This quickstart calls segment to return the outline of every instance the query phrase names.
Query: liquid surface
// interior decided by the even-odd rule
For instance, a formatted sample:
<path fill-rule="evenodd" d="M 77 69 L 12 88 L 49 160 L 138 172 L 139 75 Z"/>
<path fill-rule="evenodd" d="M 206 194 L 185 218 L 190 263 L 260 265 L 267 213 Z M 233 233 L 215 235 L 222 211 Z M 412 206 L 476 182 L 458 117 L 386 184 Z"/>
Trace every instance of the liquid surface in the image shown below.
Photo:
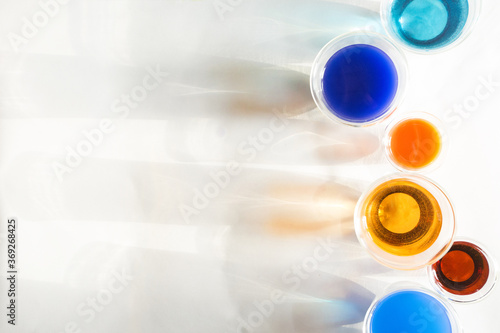
<path fill-rule="evenodd" d="M 326 64 L 323 79 L 323 93 L 330 111 L 339 118 L 351 122 L 360 123 L 372 121 L 382 116 L 389 111 L 391 104 L 395 98 L 398 86 L 398 76 L 396 68 L 390 57 L 384 52 L 378 48 L 367 44 L 356 44 L 345 47 L 333 55 Z"/>
<path fill-rule="evenodd" d="M 386 252 L 396 255 L 403 256 L 415 255 L 424 251 L 432 245 L 439 235 L 442 225 L 442 217 L 441 210 L 437 201 L 426 189 L 415 183 L 405 180 L 395 179 L 379 185 L 367 198 L 362 209 L 365 213 L 367 230 L 376 245 Z"/>
<path fill-rule="evenodd" d="M 439 261 L 432 266 L 436 282 L 440 287 L 449 292 L 456 295 L 470 295 L 475 293 L 482 289 L 488 281 L 489 277 L 490 269 L 488 261 L 482 250 L 474 244 L 467 242 L 455 242 L 449 252 Z"/>
<path fill-rule="evenodd" d="M 420 219 L 420 211 L 418 203 L 411 195 L 400 193 L 393 193 L 384 198 L 380 204 L 378 213 L 380 221 L 384 228 L 394 233 L 406 233 L 411 231 L 417 226 Z M 406 219 L 405 223 L 401 223 L 399 222 Z"/>
<path fill-rule="evenodd" d="M 428 121 L 421 119 L 409 119 L 403 121 L 395 126 L 391 131 L 390 136 L 390 145 L 391 157 L 394 162 L 404 168 L 411 169 L 417 169 L 425 167 L 434 161 L 440 153 L 442 146 L 441 137 L 436 127 Z"/>
<path fill-rule="evenodd" d="M 469 5 L 467 0 L 395 0 L 390 9 L 390 23 L 393 29 L 400 38 L 406 43 L 414 47 L 425 49 L 431 49 L 445 46 L 453 42 L 460 36 L 468 18 L 469 10 Z"/>
<path fill-rule="evenodd" d="M 410 333 L 418 333 L 422 332 L 431 333 L 451 333 L 452 329 L 450 320 L 448 316 L 447 311 L 443 304 L 432 296 L 422 292 L 409 290 L 407 291 L 400 291 L 390 295 L 383 299 L 375 306 L 371 322 L 371 333 L 399 333 L 403 332 Z"/>
<path fill-rule="evenodd" d="M 448 19 L 448 13 L 446 8 L 441 0 L 414 0 L 404 9 L 399 20 L 402 30 L 410 37 L 416 40 L 425 41 L 433 39 L 439 36 L 445 29 Z"/>
<path fill-rule="evenodd" d="M 471 256 L 463 251 L 452 251 L 445 255 L 441 262 L 441 269 L 445 277 L 450 280 L 456 282 L 463 282 L 467 280 L 474 274 L 475 266 L 474 262 Z"/>

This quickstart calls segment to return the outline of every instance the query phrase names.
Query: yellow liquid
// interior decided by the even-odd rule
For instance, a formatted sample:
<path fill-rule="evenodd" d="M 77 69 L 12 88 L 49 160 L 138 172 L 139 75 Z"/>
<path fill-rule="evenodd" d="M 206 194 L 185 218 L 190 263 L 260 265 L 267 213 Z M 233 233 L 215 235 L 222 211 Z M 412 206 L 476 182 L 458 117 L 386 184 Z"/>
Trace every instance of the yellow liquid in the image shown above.
<path fill-rule="evenodd" d="M 409 256 L 418 254 L 429 248 L 438 237 L 442 226 L 442 217 L 441 210 L 437 201 L 431 193 L 421 186 L 407 180 L 395 179 L 379 185 L 366 199 L 363 208 L 367 224 L 367 229 L 375 244 L 388 253 L 400 256 Z"/>

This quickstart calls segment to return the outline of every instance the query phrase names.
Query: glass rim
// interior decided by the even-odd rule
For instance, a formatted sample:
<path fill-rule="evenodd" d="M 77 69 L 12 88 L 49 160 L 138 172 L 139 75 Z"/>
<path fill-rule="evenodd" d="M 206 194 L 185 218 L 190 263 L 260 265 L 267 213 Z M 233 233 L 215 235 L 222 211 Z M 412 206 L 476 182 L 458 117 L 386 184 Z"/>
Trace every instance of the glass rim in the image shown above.
<path fill-rule="evenodd" d="M 390 164 L 398 170 L 403 172 L 414 173 L 428 173 L 436 170 L 441 165 L 445 158 L 448 148 L 449 143 L 447 134 L 445 130 L 445 127 L 441 120 L 436 116 L 428 112 L 422 111 L 415 111 L 403 114 L 398 117 L 393 119 L 385 128 L 383 139 L 384 151 L 386 157 Z M 428 164 L 418 168 L 406 167 L 397 163 L 394 159 L 391 147 L 392 133 L 396 126 L 409 119 L 420 119 L 428 122 L 435 128 L 441 139 L 441 146 L 437 156 Z"/>
<path fill-rule="evenodd" d="M 352 32 L 346 33 L 336 37 L 323 46 L 314 59 L 310 74 L 310 92 L 317 107 L 324 115 L 338 123 L 355 127 L 364 127 L 373 125 L 381 122 L 391 116 L 398 107 L 404 98 L 408 81 L 408 64 L 405 56 L 403 52 L 396 43 L 386 36 L 376 32 L 364 30 L 358 30 Z M 323 94 L 322 82 L 325 65 L 330 58 L 339 51 L 348 46 L 357 44 L 364 44 L 371 45 L 379 49 L 387 55 L 391 60 L 396 68 L 398 77 L 398 84 L 396 94 L 385 112 L 378 117 L 369 121 L 359 122 L 352 121 L 339 117 L 332 112 L 327 104 Z M 385 47 L 373 45 L 374 40 Z M 363 41 L 356 41 L 356 39 L 366 39 Z"/>
<path fill-rule="evenodd" d="M 457 38 L 449 44 L 441 47 L 426 49 L 420 48 L 404 42 L 394 30 L 391 27 L 389 20 L 390 5 L 396 0 L 382 0 L 380 4 L 380 13 L 382 24 L 387 35 L 404 49 L 415 53 L 424 55 L 435 54 L 448 51 L 462 43 L 472 32 L 481 14 L 482 6 L 482 0 L 467 0 L 469 7 L 469 13 L 465 24 Z"/>
<path fill-rule="evenodd" d="M 416 291 L 430 296 L 441 304 L 446 310 L 447 317 L 449 318 L 452 331 L 451 333 L 458 333 L 462 332 L 462 327 L 457 313 L 450 302 L 440 294 L 430 289 L 426 288 L 415 282 L 397 282 L 392 284 L 388 287 L 378 296 L 373 300 L 365 315 L 363 323 L 363 333 L 372 333 L 372 327 L 371 327 L 373 315 L 376 308 L 381 302 L 390 296 L 401 292 L 410 291 Z"/>
<path fill-rule="evenodd" d="M 354 227 L 357 238 L 361 245 L 366 248 L 370 255 L 378 262 L 390 268 L 401 270 L 415 270 L 423 268 L 428 265 L 432 265 L 444 256 L 449 250 L 453 243 L 456 231 L 456 216 L 453 204 L 448 194 L 434 181 L 420 174 L 397 172 L 378 179 L 370 184 L 366 190 L 361 195 L 356 205 L 354 215 Z M 367 198 L 377 187 L 387 182 L 398 179 L 407 180 L 423 187 L 431 193 L 440 206 L 444 216 L 445 210 L 449 216 L 449 221 L 443 217 L 442 227 L 437 238 L 431 246 L 422 252 L 408 256 L 400 256 L 386 252 L 376 245 L 368 231 L 366 231 L 366 219 L 362 210 Z M 441 244 L 437 249 L 436 247 L 439 239 Z M 434 196 L 440 194 L 441 200 Z M 444 227 L 448 227 L 446 233 Z"/>
<path fill-rule="evenodd" d="M 441 287 L 436 281 L 433 265 L 429 265 L 427 268 L 427 275 L 430 283 L 435 291 L 444 297 L 456 303 L 475 303 L 484 299 L 490 295 L 498 280 L 498 265 L 487 248 L 485 248 L 483 244 L 473 239 L 466 237 L 457 237 L 453 242 L 452 246 L 456 243 L 468 243 L 478 248 L 479 250 L 485 257 L 489 267 L 489 274 L 485 285 L 475 292 L 467 295 L 457 295 L 450 292 Z"/>

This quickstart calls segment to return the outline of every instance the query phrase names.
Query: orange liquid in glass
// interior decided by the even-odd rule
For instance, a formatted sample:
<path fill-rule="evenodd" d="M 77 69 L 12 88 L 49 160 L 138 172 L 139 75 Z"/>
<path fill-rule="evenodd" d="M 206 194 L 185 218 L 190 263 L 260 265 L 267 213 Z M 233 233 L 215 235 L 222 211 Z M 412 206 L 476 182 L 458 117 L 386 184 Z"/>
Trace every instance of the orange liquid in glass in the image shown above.
<path fill-rule="evenodd" d="M 397 164 L 405 168 L 414 169 L 425 167 L 435 160 L 439 154 L 442 145 L 441 141 L 441 137 L 436 127 L 428 121 L 423 119 L 409 119 L 401 122 L 394 127 L 391 132 L 390 143 L 390 148 L 393 161 Z"/>

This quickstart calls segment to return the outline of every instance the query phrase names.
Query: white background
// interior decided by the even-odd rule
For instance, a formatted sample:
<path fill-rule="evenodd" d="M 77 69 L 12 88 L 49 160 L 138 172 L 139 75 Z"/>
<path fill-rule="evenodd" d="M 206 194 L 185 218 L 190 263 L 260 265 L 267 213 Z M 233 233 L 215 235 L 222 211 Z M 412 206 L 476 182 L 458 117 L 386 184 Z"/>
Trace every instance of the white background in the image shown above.
<path fill-rule="evenodd" d="M 401 272 L 386 268 L 372 260 L 353 235 L 352 210 L 361 191 L 379 177 L 395 171 L 385 159 L 380 143 L 386 123 L 361 130 L 333 124 L 316 109 L 309 92 L 309 73 L 312 60 L 323 45 L 340 34 L 359 29 L 382 31 L 378 12 L 332 1 L 216 1 L 202 0 L 154 1 L 73 0 L 48 9 L 53 15 L 45 21 L 38 1 L 0 0 L 0 180 L 2 332 L 328 332 L 359 333 L 366 308 L 393 281 L 413 280 L 428 286 L 425 271 Z M 500 102 L 499 25 L 500 6 L 494 1 L 486 0 L 480 20 L 470 38 L 452 50 L 434 55 L 407 54 L 410 77 L 406 97 L 395 114 L 423 110 L 439 116 L 447 129 L 449 146 L 441 167 L 428 175 L 450 194 L 457 212 L 458 235 L 478 240 L 500 259 L 500 199 L 498 107 Z M 18 220 L 18 290 L 16 328 L 6 324 L 6 220 L 14 215 Z M 467 333 L 497 332 L 500 291 L 497 287 L 488 298 L 476 304 L 454 305 Z M 192 201 L 213 181 L 211 175 L 229 167 L 234 160 L 242 167 L 216 194 L 196 209 Z M 168 73 L 144 100 L 125 110 L 121 97 L 139 89 L 150 68 Z M 69 172 L 57 173 L 55 165 L 65 165 L 68 151 L 86 145 L 88 150 Z M 88 146 L 83 132 L 95 131 L 104 118 L 113 123 L 111 132 L 95 136 L 97 145 Z M 39 27 L 25 35 L 34 17 Z M 252 137 L 265 138 L 252 148 Z M 89 304 L 93 298 L 98 301 L 96 311 Z M 356 4 L 376 9 L 377 3 Z M 225 2 L 227 12 L 215 7 Z M 192 214 L 182 215 L 190 205 Z M 456 113 L 456 104 L 466 112 Z"/>

